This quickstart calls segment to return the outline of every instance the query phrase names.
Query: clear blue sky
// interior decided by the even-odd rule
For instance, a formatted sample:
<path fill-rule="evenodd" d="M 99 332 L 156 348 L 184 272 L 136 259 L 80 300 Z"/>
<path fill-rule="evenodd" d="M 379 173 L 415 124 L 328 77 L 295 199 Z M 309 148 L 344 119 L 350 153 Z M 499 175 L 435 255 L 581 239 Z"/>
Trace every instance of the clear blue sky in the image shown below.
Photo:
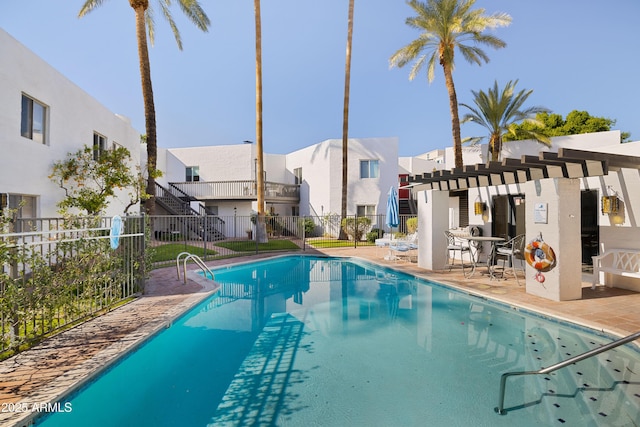
<path fill-rule="evenodd" d="M 487 90 L 496 79 L 502 87 L 509 80 L 519 79 L 518 89 L 534 89 L 528 105 L 542 105 L 563 116 L 575 109 L 617 120 L 616 129 L 632 133 L 631 140 L 640 140 L 640 39 L 637 34 L 640 6 L 639 0 L 478 0 L 475 4 L 490 13 L 501 11 L 512 15 L 513 23 L 494 32 L 508 44 L 501 50 L 485 49 L 492 61 L 480 67 L 468 63 L 458 54 L 454 76 L 459 102 L 472 103 L 471 90 Z M 253 0 L 200 1 L 213 23 L 208 33 L 199 32 L 175 7 L 174 14 L 182 34 L 184 50 L 179 51 L 159 10 L 156 14 L 156 44 L 150 51 L 158 129 L 158 145 L 164 147 L 233 144 L 255 139 L 255 77 Z M 330 138 L 341 138 L 348 0 L 262 0 L 264 120 L 264 147 L 268 153 L 287 153 Z M 388 57 L 419 35 L 404 23 L 413 10 L 402 0 L 355 0 L 349 137 L 376 137 L 397 136 L 400 140 L 400 155 L 409 156 L 452 145 L 448 99 L 441 68 L 432 84 L 428 85 L 425 74 L 409 82 L 409 67 L 389 70 Z M 83 0 L 2 0 L 0 7 L 0 26 L 111 110 L 130 117 L 135 128 L 145 133 L 133 11 L 126 0 L 110 0 L 81 20 L 76 17 Z M 484 136 L 483 129 L 471 124 L 462 126 L 462 136 Z"/>

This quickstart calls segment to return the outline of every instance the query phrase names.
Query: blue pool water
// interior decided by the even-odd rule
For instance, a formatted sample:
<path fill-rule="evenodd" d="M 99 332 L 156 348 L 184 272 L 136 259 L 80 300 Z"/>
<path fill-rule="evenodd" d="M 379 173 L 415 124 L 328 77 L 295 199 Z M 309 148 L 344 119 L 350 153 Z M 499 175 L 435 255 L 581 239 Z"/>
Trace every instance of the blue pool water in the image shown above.
<path fill-rule="evenodd" d="M 38 421 L 41 426 L 341 426 L 623 426 L 640 424 L 640 354 L 626 345 L 545 376 L 517 377 L 508 381 L 504 416 L 496 415 L 500 377 L 503 372 L 537 370 L 613 340 L 583 329 L 497 304 L 389 269 L 359 261 L 320 257 L 290 256 L 214 270 L 221 292 L 199 305 L 77 393 L 62 400 L 72 404 L 72 412 L 53 414 Z"/>

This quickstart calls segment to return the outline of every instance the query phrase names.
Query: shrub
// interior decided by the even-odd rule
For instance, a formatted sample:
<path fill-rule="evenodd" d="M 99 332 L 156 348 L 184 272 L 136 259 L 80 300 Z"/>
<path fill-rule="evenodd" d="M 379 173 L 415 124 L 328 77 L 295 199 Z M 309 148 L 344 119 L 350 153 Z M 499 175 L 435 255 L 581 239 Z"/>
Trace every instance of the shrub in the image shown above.
<path fill-rule="evenodd" d="M 416 217 L 411 217 L 413 218 L 408 218 L 406 221 L 407 233 L 412 234 L 416 232 L 418 225 L 418 218 Z"/>
<path fill-rule="evenodd" d="M 367 234 L 367 241 L 370 243 L 375 243 L 375 240 L 382 237 L 383 235 L 383 230 L 378 228 L 374 228 L 369 232 Z"/>
<path fill-rule="evenodd" d="M 341 225 L 348 236 L 354 240 L 360 241 L 366 230 L 371 224 L 371 219 L 367 217 L 349 217 L 342 220 Z"/>
<path fill-rule="evenodd" d="M 307 217 L 303 219 L 300 220 L 304 229 L 305 235 L 307 237 L 313 237 L 315 233 L 315 227 L 316 227 L 315 223 L 312 218 Z"/>

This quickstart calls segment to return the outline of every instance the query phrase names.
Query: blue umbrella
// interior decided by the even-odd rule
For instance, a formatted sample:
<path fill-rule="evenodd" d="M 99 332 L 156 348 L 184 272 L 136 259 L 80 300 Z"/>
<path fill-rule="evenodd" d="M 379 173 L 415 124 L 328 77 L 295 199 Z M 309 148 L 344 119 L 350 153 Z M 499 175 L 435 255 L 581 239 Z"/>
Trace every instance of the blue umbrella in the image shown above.
<path fill-rule="evenodd" d="M 398 194 L 393 186 L 391 186 L 388 195 L 386 213 L 386 225 L 392 229 L 399 226 L 399 222 Z"/>

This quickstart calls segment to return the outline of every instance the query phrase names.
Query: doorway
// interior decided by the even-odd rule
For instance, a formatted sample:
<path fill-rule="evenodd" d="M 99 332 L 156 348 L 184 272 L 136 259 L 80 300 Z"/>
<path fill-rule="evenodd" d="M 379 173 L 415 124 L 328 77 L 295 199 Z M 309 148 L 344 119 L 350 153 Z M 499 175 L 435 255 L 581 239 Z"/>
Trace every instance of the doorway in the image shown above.
<path fill-rule="evenodd" d="M 505 238 L 507 240 L 521 234 L 525 234 L 526 226 L 525 213 L 526 215 L 525 204 L 525 198 L 523 194 L 515 195 L 497 195 L 492 198 L 492 235 Z"/>
<path fill-rule="evenodd" d="M 591 269 L 593 264 L 592 256 L 598 255 L 599 249 L 598 205 L 598 190 L 583 190 L 581 193 L 581 238 L 583 271 Z"/>

